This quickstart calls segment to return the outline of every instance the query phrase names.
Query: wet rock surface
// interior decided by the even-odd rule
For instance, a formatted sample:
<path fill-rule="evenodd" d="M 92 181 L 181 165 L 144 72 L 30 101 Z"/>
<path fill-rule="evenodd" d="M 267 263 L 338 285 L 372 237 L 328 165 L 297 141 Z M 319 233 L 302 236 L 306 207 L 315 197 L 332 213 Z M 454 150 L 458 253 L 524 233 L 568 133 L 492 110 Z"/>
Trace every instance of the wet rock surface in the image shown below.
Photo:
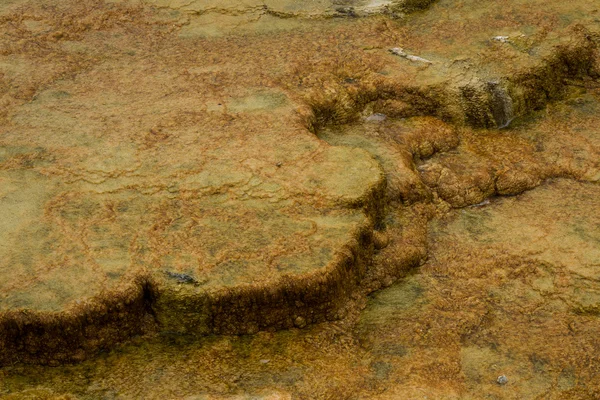
<path fill-rule="evenodd" d="M 0 128 L 0 395 L 9 398 L 173 398 L 539 398 L 594 398 L 598 396 L 598 251 L 600 155 L 600 108 L 597 12 L 590 2 L 430 2 L 218 2 L 138 1 L 32 2 L 17 0 L 0 4 Z M 26 364 L 58 364 L 80 363 L 53 368 Z"/>

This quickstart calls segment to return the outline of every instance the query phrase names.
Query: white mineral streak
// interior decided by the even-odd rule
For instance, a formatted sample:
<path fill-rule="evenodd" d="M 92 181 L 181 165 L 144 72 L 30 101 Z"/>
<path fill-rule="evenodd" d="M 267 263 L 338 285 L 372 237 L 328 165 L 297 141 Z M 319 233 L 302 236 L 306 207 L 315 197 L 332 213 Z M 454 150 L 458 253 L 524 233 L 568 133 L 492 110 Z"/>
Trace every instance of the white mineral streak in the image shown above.
<path fill-rule="evenodd" d="M 429 64 L 433 64 L 432 62 L 419 56 L 411 55 L 405 52 L 402 48 L 396 47 L 389 50 L 392 54 L 402 57 L 414 62 L 419 62 Z"/>
<path fill-rule="evenodd" d="M 416 56 L 412 55 L 407 55 L 406 58 L 411 61 L 416 62 L 421 62 L 429 64 L 432 64 L 432 62 L 428 60 L 421 57 Z"/>
<path fill-rule="evenodd" d="M 382 12 L 388 7 L 394 3 L 390 0 L 373 0 L 361 8 L 359 9 L 362 11 L 368 14 L 378 14 Z"/>
<path fill-rule="evenodd" d="M 514 118 L 513 102 L 512 99 L 506 90 L 501 87 L 497 94 L 502 100 L 503 107 L 504 111 L 504 120 L 499 124 L 498 128 L 501 129 L 508 127 Z"/>
<path fill-rule="evenodd" d="M 489 81 L 488 84 L 488 89 L 492 95 L 494 100 L 502 109 L 496 112 L 494 116 L 497 120 L 498 128 L 501 129 L 508 127 L 514 118 L 514 114 L 513 101 L 506 89 L 501 86 L 498 81 Z"/>
<path fill-rule="evenodd" d="M 492 38 L 492 40 L 497 41 L 503 43 L 508 43 L 509 41 L 509 36 L 496 36 Z"/>
<path fill-rule="evenodd" d="M 374 113 L 365 118 L 366 121 L 369 122 L 381 122 L 386 120 L 387 118 L 388 117 L 384 114 L 380 113 Z"/>

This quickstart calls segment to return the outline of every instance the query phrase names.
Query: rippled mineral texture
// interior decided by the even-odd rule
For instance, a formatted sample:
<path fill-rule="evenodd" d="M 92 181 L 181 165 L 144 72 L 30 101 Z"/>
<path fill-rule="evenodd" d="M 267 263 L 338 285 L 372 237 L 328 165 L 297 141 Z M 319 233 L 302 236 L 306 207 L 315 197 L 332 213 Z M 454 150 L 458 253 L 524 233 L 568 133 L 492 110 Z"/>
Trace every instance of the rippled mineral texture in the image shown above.
<path fill-rule="evenodd" d="M 0 397 L 10 399 L 100 399 L 119 398 L 256 399 L 600 399 L 600 34 L 600 5 L 592 1 L 450 0 L 363 1 L 3 0 L 0 9 Z"/>

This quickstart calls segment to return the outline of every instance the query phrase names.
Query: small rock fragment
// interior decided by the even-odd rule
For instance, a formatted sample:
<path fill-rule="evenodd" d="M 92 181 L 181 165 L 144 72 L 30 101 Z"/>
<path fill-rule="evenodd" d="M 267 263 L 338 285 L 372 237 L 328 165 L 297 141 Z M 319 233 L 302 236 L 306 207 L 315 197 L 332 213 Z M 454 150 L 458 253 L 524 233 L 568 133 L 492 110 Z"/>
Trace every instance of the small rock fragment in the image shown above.
<path fill-rule="evenodd" d="M 504 385 L 508 383 L 508 378 L 504 375 L 502 375 L 497 378 L 497 383 L 500 385 Z"/>
<path fill-rule="evenodd" d="M 169 271 L 164 271 L 166 275 L 170 278 L 175 279 L 178 283 L 197 284 L 199 283 L 195 278 L 190 275 L 182 273 L 178 273 Z"/>
<path fill-rule="evenodd" d="M 297 316 L 294 321 L 294 325 L 299 328 L 302 328 L 306 326 L 306 320 L 302 317 L 301 316 Z"/>
<path fill-rule="evenodd" d="M 402 57 L 406 57 L 407 55 L 407 53 L 401 48 L 396 47 L 389 50 L 392 54 Z"/>

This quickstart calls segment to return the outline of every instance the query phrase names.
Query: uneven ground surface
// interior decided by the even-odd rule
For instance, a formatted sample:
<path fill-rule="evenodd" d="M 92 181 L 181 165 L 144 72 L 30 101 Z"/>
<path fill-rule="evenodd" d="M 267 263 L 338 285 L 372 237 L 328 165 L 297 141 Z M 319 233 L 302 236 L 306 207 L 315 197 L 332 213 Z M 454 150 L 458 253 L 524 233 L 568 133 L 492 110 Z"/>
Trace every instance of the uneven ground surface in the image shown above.
<path fill-rule="evenodd" d="M 11 398 L 573 398 L 600 398 L 600 325 L 600 92 L 598 55 L 600 12 L 592 2 L 473 1 L 405 2 L 304 2 L 58 1 L 28 2 L 17 0 L 0 4 L 0 235 L 0 396 Z M 509 379 L 503 386 L 495 381 L 501 374 Z"/>

